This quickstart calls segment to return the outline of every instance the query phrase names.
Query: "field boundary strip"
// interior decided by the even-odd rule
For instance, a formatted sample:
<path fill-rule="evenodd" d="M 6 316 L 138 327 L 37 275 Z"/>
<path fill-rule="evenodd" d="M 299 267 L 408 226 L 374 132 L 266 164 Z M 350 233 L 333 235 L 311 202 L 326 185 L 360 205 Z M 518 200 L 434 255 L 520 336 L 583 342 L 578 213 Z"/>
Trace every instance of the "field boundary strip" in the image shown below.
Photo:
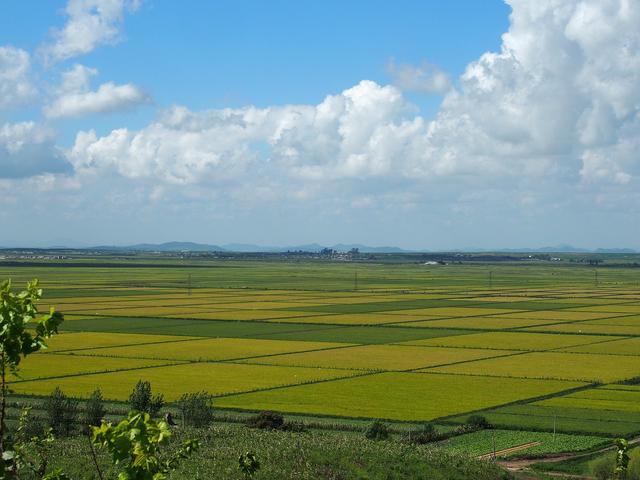
<path fill-rule="evenodd" d="M 234 363 L 243 364 L 239 360 L 247 360 L 284 355 L 299 354 L 331 350 L 352 348 L 363 346 L 358 343 L 353 345 L 345 345 L 335 346 L 305 350 L 298 350 L 287 352 L 275 353 L 260 355 L 241 357 L 236 357 L 220 359 L 180 359 L 161 357 L 138 357 L 131 355 L 103 355 L 97 354 L 88 356 L 99 358 L 117 358 L 143 360 L 151 360 L 178 361 L 191 364 L 224 363 Z M 190 341 L 214 339 L 216 338 L 199 338 L 197 339 L 182 340 L 176 341 L 181 343 Z M 323 368 L 346 370 L 354 370 L 354 368 L 324 367 L 320 367 Z M 57 354 L 70 356 L 69 353 L 61 352 L 50 352 L 51 355 L 57 355 Z M 302 367 L 309 368 L 304 366 L 282 365 L 273 365 L 271 366 L 294 367 Z M 113 347 L 100 347 L 100 349 L 109 348 L 118 348 L 119 346 Z M 166 343 L 174 343 L 173 342 L 157 342 L 149 344 Z M 127 346 L 141 346 L 141 343 Z"/>
<path fill-rule="evenodd" d="M 122 368 L 110 370 L 86 372 L 73 373 L 62 375 L 58 375 L 18 380 L 13 380 L 9 382 L 9 385 L 31 382 L 47 381 L 52 380 L 66 378 L 105 374 L 109 374 L 128 371 L 143 370 L 151 368 L 167 367 L 188 364 L 192 362 L 178 361 L 172 361 L 172 363 L 151 365 L 128 368 Z"/>

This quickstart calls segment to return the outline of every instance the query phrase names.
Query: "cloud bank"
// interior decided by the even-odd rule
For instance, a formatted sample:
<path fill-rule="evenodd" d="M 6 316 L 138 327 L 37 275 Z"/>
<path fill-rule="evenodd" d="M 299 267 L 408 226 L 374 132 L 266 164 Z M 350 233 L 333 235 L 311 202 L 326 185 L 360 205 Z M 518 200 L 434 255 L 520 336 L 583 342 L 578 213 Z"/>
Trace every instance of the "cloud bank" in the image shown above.
<path fill-rule="evenodd" d="M 121 128 L 99 138 L 92 132 L 80 132 L 69 156 L 77 170 L 110 169 L 126 177 L 154 177 L 167 182 L 198 183 L 244 175 L 248 169 L 262 168 L 267 175 L 317 181 L 357 178 L 420 179 L 472 177 L 477 181 L 495 177 L 544 179 L 559 176 L 571 185 L 582 182 L 627 185 L 636 182 L 640 167 L 637 155 L 640 140 L 640 3 L 623 0 L 537 1 L 512 0 L 511 28 L 503 36 L 501 52 L 487 52 L 468 66 L 456 85 L 449 90 L 435 119 L 430 121 L 417 114 L 398 88 L 364 81 L 315 105 L 294 105 L 259 109 L 254 107 L 194 112 L 178 106 L 168 111 L 158 121 L 136 132 Z M 403 75 L 406 67 L 393 67 Z M 422 80 L 438 83 L 432 76 Z"/>
<path fill-rule="evenodd" d="M 194 111 L 179 105 L 162 109 L 153 122 L 140 128 L 123 127 L 100 133 L 90 125 L 76 133 L 74 143 L 63 150 L 57 146 L 53 129 L 38 122 L 6 123 L 0 131 L 0 165 L 10 178 L 43 175 L 80 196 L 105 191 L 104 208 L 122 209 L 123 199 L 150 208 L 157 204 L 203 212 L 219 204 L 231 209 L 287 202 L 318 204 L 337 217 L 348 210 L 392 208 L 396 210 L 445 209 L 450 216 L 471 216 L 484 209 L 509 209 L 514 218 L 536 212 L 578 211 L 593 208 L 603 215 L 640 208 L 640 2 L 629 0 L 508 0 L 513 11 L 499 51 L 487 52 L 468 64 L 461 76 L 454 79 L 433 65 L 389 64 L 393 86 L 364 80 L 313 105 L 287 105 Z M 117 41 L 124 12 L 138 5 L 121 0 L 71 0 L 66 9 L 68 22 L 42 50 L 49 61 L 61 61 L 91 51 L 99 45 Z M 61 84 L 42 112 L 50 120 L 128 109 L 150 100 L 137 85 L 108 82 L 91 89 L 90 80 L 98 72 L 78 64 L 63 74 Z M 0 60 L 0 97 L 22 102 L 35 93 L 28 79 L 29 53 L 2 46 Z M 443 94 L 441 107 L 433 118 L 425 118 L 406 96 L 406 90 Z"/>

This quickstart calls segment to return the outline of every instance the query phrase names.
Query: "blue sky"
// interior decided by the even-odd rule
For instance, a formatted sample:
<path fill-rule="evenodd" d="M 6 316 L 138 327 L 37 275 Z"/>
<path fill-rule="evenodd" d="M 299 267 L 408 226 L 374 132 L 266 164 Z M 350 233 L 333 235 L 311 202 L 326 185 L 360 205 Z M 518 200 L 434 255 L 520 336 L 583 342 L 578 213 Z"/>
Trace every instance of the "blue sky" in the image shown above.
<path fill-rule="evenodd" d="M 0 232 L 0 244 L 38 245 L 50 242 L 93 244 L 188 240 L 220 244 L 234 242 L 281 244 L 356 242 L 431 249 L 520 247 L 569 243 L 584 247 L 617 246 L 640 247 L 637 146 L 640 129 L 640 7 L 623 0 L 397 1 L 308 2 L 270 1 L 69 0 L 45 2 L 7 0 L 0 16 L 0 137 L 0 192 L 8 200 L 0 211 L 0 221 L 11 227 Z"/>

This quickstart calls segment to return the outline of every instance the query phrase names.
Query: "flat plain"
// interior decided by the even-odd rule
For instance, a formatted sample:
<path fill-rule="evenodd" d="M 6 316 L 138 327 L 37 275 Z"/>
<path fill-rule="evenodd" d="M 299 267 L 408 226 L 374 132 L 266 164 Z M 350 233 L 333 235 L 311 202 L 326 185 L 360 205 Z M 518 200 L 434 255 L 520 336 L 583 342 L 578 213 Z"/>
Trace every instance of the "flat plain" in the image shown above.
<path fill-rule="evenodd" d="M 50 341 L 49 349 L 25 360 L 19 377 L 12 378 L 11 387 L 17 394 L 43 396 L 59 386 L 68 394 L 84 399 L 98 386 L 110 401 L 124 402 L 137 380 L 150 380 L 154 389 L 172 401 L 184 393 L 204 390 L 214 395 L 216 407 L 237 411 L 277 410 L 291 414 L 330 417 L 340 420 L 377 418 L 399 422 L 463 423 L 470 414 L 481 413 L 498 427 L 575 435 L 575 445 L 596 445 L 599 438 L 640 433 L 640 293 L 637 269 L 608 267 L 595 276 L 591 266 L 547 263 L 436 265 L 385 262 L 253 261 L 174 258 L 109 261 L 93 258 L 33 265 L 27 262 L 0 267 L 0 278 L 12 278 L 17 288 L 30 278 L 39 278 L 46 293 L 40 308 L 55 307 L 66 315 L 60 334 Z M 505 442 L 518 440 L 520 436 L 500 433 Z"/>

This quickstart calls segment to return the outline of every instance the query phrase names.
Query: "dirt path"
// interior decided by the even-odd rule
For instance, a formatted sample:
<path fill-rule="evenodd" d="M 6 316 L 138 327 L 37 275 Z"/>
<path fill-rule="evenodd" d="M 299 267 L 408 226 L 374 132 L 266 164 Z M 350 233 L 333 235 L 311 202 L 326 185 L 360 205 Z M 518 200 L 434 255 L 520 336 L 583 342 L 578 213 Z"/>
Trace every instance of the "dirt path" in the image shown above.
<path fill-rule="evenodd" d="M 495 457 L 498 457 L 506 455 L 522 450 L 539 445 L 543 442 L 538 441 L 536 442 L 531 442 L 524 444 L 512 447 L 498 451 L 486 454 L 479 456 L 478 459 L 483 460 L 491 459 Z"/>
<path fill-rule="evenodd" d="M 614 450 L 616 446 L 612 445 L 597 450 L 583 453 L 576 453 L 556 454 L 538 458 L 505 460 L 497 460 L 497 464 L 510 471 L 517 472 L 523 471 L 529 468 L 532 464 L 539 463 L 555 463 L 572 459 L 577 459 Z M 544 473 L 549 476 L 557 476 L 567 478 L 591 478 L 589 477 L 573 476 L 568 474 L 549 472 Z M 629 440 L 629 446 L 640 444 L 640 437 L 635 437 Z M 530 447 L 532 444 L 525 444 L 525 446 L 513 447 L 519 450 Z M 488 456 L 482 456 L 486 459 L 492 458 L 492 455 Z M 495 452 L 498 455 L 502 452 Z M 513 452 L 509 452 L 507 448 L 507 454 Z"/>

